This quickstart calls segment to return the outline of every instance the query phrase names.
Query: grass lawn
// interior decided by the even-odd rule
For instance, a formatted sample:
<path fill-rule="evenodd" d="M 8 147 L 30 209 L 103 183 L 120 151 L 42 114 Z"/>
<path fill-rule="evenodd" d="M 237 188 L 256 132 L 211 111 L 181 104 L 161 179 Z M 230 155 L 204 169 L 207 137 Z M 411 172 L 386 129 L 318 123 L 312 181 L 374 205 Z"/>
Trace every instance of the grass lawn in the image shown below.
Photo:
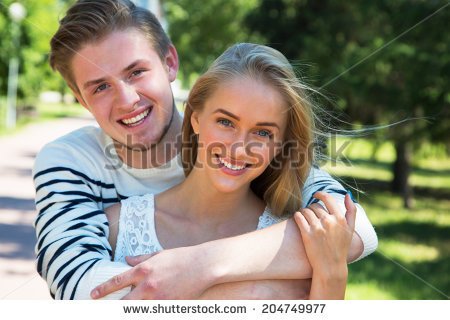
<path fill-rule="evenodd" d="M 349 282 L 346 299 L 448 299 L 450 294 L 450 160 L 447 156 L 415 159 L 413 171 L 410 181 L 415 190 L 413 209 L 407 210 L 402 207 L 402 201 L 400 197 L 389 192 L 389 182 L 391 178 L 390 163 L 393 159 L 393 149 L 386 142 L 373 161 L 368 141 L 355 141 L 356 146 L 352 146 L 343 154 L 351 160 L 351 166 L 329 163 L 324 167 L 349 186 L 355 186 L 365 193 L 358 193 L 358 199 L 365 209 L 377 232 L 379 240 L 379 248 L 375 253 L 363 260 L 349 265 Z"/>
<path fill-rule="evenodd" d="M 0 136 L 5 135 L 12 134 L 20 130 L 29 123 L 41 121 L 48 121 L 53 119 L 57 119 L 67 117 L 72 117 L 89 116 L 89 112 L 79 104 L 64 104 L 58 103 L 48 104 L 38 103 L 34 112 L 24 115 L 20 116 L 17 122 L 15 129 L 7 129 L 4 122 L 6 109 L 4 99 L 0 99 Z"/>

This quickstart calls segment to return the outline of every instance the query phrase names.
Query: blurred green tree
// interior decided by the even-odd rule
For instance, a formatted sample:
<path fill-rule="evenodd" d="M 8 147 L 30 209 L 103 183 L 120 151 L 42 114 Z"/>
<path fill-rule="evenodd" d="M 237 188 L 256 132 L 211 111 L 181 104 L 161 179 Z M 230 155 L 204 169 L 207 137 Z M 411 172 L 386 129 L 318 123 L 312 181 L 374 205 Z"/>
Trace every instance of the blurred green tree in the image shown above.
<path fill-rule="evenodd" d="M 33 103 L 40 92 L 44 90 L 53 90 L 62 91 L 65 87 L 63 82 L 50 68 L 48 64 L 49 40 L 57 28 L 59 15 L 64 11 L 65 7 L 69 1 L 59 0 L 21 0 L 20 3 L 23 4 L 27 12 L 26 18 L 21 22 L 20 29 L 20 47 L 18 51 L 20 62 L 19 75 L 20 73 L 18 95 L 22 102 Z M 11 20 L 8 13 L 8 9 L 11 3 L 16 2 L 13 0 L 3 0 L 0 7 L 0 95 L 5 95 L 7 86 L 8 70 L 9 57 L 14 54 L 16 49 L 13 45 L 11 30 Z"/>
<path fill-rule="evenodd" d="M 189 86 L 199 73 L 205 71 L 209 64 L 229 46 L 237 42 L 256 40 L 255 36 L 252 37 L 243 26 L 244 19 L 248 12 L 255 7 L 257 0 L 214 0 L 202 1 L 180 0 L 167 0 L 163 2 L 169 26 L 169 33 L 173 42 L 176 46 L 180 59 L 180 77 L 184 86 Z"/>
<path fill-rule="evenodd" d="M 411 152 L 424 141 L 434 141 L 449 142 L 450 138 L 450 34 L 447 30 L 450 19 L 450 7 L 448 1 L 394 0 L 366 1 L 348 1 L 326 0 L 317 1 L 299 0 L 261 0 L 257 8 L 246 17 L 246 26 L 266 39 L 269 44 L 286 54 L 291 60 L 304 61 L 314 64 L 306 71 L 307 78 L 315 79 L 314 85 L 337 96 L 336 106 L 346 112 L 353 121 L 367 125 L 389 123 L 408 118 L 420 118 L 391 127 L 388 139 L 392 140 L 395 146 L 397 157 L 393 167 L 392 190 L 402 194 L 405 207 L 410 207 L 412 196 L 408 180 L 411 164 Z"/>

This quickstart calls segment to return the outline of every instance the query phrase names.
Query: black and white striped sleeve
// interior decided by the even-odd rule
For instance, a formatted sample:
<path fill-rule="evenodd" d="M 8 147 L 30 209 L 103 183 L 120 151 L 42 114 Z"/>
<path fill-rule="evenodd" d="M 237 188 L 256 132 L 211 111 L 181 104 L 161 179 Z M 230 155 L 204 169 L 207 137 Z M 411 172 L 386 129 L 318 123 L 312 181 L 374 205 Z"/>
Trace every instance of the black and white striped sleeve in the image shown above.
<path fill-rule="evenodd" d="M 36 207 L 38 212 L 35 221 L 37 240 L 36 248 L 37 258 L 37 271 L 46 280 L 53 298 L 58 299 L 73 299 L 77 288 L 84 275 L 100 260 L 111 260 L 111 248 L 108 242 L 108 222 L 102 209 L 101 202 L 118 202 L 118 198 L 106 199 L 102 198 L 101 188 L 114 188 L 112 184 L 106 184 L 93 175 L 92 163 L 77 158 L 76 150 L 72 150 L 70 146 L 59 143 L 53 143 L 46 146 L 37 156 L 33 172 L 33 176 L 36 192 Z"/>

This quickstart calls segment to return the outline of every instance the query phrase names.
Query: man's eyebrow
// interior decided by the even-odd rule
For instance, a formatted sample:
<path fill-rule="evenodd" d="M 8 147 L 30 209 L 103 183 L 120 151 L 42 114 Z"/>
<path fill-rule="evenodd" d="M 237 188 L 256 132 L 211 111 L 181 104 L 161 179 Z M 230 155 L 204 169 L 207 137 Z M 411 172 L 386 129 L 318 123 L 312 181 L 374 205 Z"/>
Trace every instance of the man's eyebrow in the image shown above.
<path fill-rule="evenodd" d="M 240 119 L 239 117 L 228 111 L 220 108 L 213 112 L 213 114 L 218 113 L 222 113 L 226 115 L 239 121 Z M 276 123 L 272 122 L 260 122 L 256 123 L 256 126 L 272 126 L 278 128 L 279 131 L 280 129 L 280 128 Z"/>
<path fill-rule="evenodd" d="M 129 71 L 134 68 L 139 64 L 144 62 L 146 61 L 142 59 L 138 59 L 140 60 L 137 60 L 130 64 L 130 65 L 123 69 L 122 73 L 128 72 Z"/>
<path fill-rule="evenodd" d="M 97 79 L 88 81 L 83 85 L 83 89 L 85 89 L 93 85 L 99 84 L 107 80 L 106 79 L 105 77 Z M 145 61 L 141 59 L 133 62 L 122 70 L 122 73 L 125 73 L 136 67 L 139 64 Z"/>
<path fill-rule="evenodd" d="M 83 89 L 86 89 L 91 86 L 99 84 L 107 80 L 105 79 L 107 78 L 100 78 L 98 79 L 93 80 L 89 81 L 88 81 L 83 85 Z"/>

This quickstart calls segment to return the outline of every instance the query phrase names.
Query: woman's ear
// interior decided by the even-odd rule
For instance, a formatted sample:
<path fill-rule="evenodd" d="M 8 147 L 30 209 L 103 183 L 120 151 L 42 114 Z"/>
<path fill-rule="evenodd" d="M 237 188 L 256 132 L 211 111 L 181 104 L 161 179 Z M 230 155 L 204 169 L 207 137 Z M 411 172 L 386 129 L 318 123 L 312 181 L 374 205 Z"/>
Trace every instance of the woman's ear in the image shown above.
<path fill-rule="evenodd" d="M 191 115 L 191 125 L 195 134 L 199 134 L 199 113 L 197 111 L 193 111 L 193 113 Z"/>

